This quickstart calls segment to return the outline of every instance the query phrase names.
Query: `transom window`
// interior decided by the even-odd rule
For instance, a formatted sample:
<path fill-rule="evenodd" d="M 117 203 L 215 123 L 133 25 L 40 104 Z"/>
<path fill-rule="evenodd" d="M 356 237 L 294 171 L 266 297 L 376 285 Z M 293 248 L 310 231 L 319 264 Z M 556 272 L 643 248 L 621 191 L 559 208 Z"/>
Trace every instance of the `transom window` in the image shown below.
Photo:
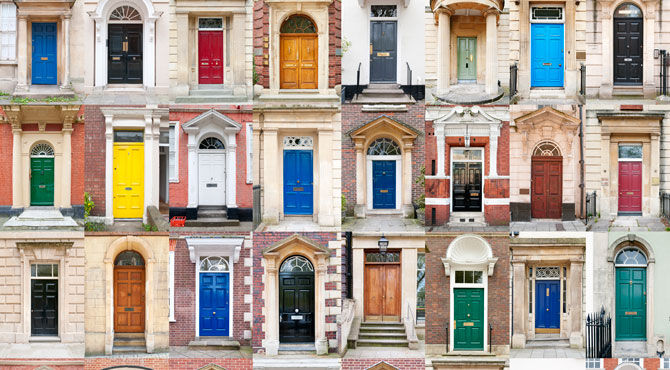
<path fill-rule="evenodd" d="M 217 256 L 209 256 L 207 257 L 201 257 L 200 260 L 199 270 L 203 272 L 229 272 L 229 265 L 227 259 L 223 257 Z"/>
<path fill-rule="evenodd" d="M 559 148 L 554 144 L 550 142 L 546 141 L 537 145 L 533 153 L 533 156 L 561 156 L 561 154 Z"/>
<path fill-rule="evenodd" d="M 397 9 L 396 5 L 372 5 L 371 8 L 371 14 L 370 12 L 371 17 L 397 17 Z"/>
<path fill-rule="evenodd" d="M 58 264 L 31 264 L 31 277 L 38 278 L 53 278 L 58 277 Z"/>
<path fill-rule="evenodd" d="M 624 3 L 617 7 L 614 13 L 614 18 L 642 18 L 642 12 L 640 8 L 635 5 L 631 3 Z"/>
<path fill-rule="evenodd" d="M 115 130 L 114 133 L 114 142 L 143 142 L 143 131 L 139 130 Z"/>
<path fill-rule="evenodd" d="M 52 157 L 54 156 L 54 152 L 53 148 L 49 145 L 45 143 L 40 143 L 36 145 L 31 149 L 30 157 Z"/>
<path fill-rule="evenodd" d="M 452 154 L 452 161 L 481 161 L 482 157 L 483 151 L 479 149 L 453 149 Z"/>
<path fill-rule="evenodd" d="M 225 149 L 225 147 L 221 140 L 217 138 L 213 137 L 208 137 L 201 141 L 200 146 L 199 144 L 199 149 L 212 150 Z"/>
<path fill-rule="evenodd" d="M 117 8 L 111 13 L 109 20 L 112 21 L 141 21 L 142 18 L 139 12 L 134 8 L 130 6 L 125 5 Z"/>
<path fill-rule="evenodd" d="M 619 159 L 626 159 L 641 160 L 643 152 L 642 151 L 642 145 L 638 144 L 620 144 L 618 148 L 618 153 Z"/>
<path fill-rule="evenodd" d="M 313 148 L 313 138 L 309 136 L 286 136 L 283 140 L 283 145 L 285 149 L 308 149 Z"/>
<path fill-rule="evenodd" d="M 563 21 L 563 8 L 554 6 L 539 6 L 537 7 L 532 7 L 531 12 L 531 21 Z"/>
<path fill-rule="evenodd" d="M 483 284 L 483 271 L 455 271 L 455 283 L 460 284 Z"/>
<path fill-rule="evenodd" d="M 295 14 L 290 16 L 283 22 L 280 28 L 280 33 L 284 34 L 289 33 L 316 33 L 316 27 L 312 21 L 312 20 L 303 15 Z"/>
<path fill-rule="evenodd" d="M 400 262 L 400 253 L 396 252 L 388 252 L 384 253 L 376 252 L 365 253 L 366 262 L 371 263 L 393 263 Z"/>
<path fill-rule="evenodd" d="M 367 155 L 401 155 L 401 151 L 399 146 L 392 139 L 386 138 L 379 138 L 370 144 L 369 149 L 368 147 Z"/>
<path fill-rule="evenodd" d="M 198 21 L 198 26 L 200 30 L 204 30 L 209 29 L 219 30 L 223 28 L 223 19 L 221 18 L 199 18 Z"/>
<path fill-rule="evenodd" d="M 282 264 L 280 268 L 280 272 L 314 272 L 314 268 L 310 261 L 306 258 L 302 256 L 291 256 L 285 260 Z"/>
<path fill-rule="evenodd" d="M 560 271 L 559 267 L 537 267 L 536 270 L 536 279 L 560 279 Z"/>
<path fill-rule="evenodd" d="M 134 251 L 123 251 L 116 257 L 115 262 L 115 266 L 144 266 L 144 260 L 142 256 L 138 253 Z"/>
<path fill-rule="evenodd" d="M 617 256 L 615 260 L 615 265 L 626 265 L 647 266 L 647 258 L 638 248 L 634 247 L 627 247 L 620 251 Z"/>

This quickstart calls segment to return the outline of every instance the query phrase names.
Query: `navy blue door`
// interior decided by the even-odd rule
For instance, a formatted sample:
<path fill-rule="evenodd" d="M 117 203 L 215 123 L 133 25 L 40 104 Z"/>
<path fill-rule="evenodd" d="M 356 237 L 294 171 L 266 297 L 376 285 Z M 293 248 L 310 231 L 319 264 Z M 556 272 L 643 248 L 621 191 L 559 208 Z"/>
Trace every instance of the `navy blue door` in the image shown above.
<path fill-rule="evenodd" d="M 199 336 L 229 336 L 229 273 L 200 273 L 199 297 Z"/>
<path fill-rule="evenodd" d="M 313 171 L 312 150 L 285 150 L 283 159 L 284 173 L 283 179 L 284 183 L 284 213 L 288 215 L 311 215 L 313 212 Z"/>
<path fill-rule="evenodd" d="M 564 24 L 545 24 L 533 23 L 531 26 L 531 86 L 536 87 L 562 87 L 564 78 Z"/>
<path fill-rule="evenodd" d="M 32 25 L 32 84 L 57 84 L 57 23 L 37 23 L 33 22 Z"/>
<path fill-rule="evenodd" d="M 392 160 L 384 160 L 382 161 L 372 161 L 372 172 L 373 194 L 373 209 L 396 209 L 396 161 Z"/>
<path fill-rule="evenodd" d="M 560 284 L 559 280 L 538 280 L 536 283 L 536 302 L 535 325 L 536 328 L 548 329 L 560 329 Z"/>

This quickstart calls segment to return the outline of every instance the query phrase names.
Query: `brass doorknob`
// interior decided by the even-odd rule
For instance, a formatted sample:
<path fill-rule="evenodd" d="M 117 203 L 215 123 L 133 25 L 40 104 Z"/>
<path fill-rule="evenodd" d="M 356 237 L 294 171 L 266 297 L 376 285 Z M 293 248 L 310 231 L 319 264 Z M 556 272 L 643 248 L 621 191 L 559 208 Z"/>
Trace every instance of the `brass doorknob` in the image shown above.
<path fill-rule="evenodd" d="M 548 307 L 546 310 L 547 311 L 549 311 Z"/>
<path fill-rule="evenodd" d="M 213 315 L 216 315 L 216 312 L 213 312 Z"/>

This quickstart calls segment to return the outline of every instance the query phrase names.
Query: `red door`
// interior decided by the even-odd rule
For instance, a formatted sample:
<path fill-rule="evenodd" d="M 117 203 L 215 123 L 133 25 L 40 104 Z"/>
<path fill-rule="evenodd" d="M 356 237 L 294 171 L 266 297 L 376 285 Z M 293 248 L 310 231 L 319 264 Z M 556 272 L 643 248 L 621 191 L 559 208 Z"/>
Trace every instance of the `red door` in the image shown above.
<path fill-rule="evenodd" d="M 223 31 L 198 31 L 199 77 L 199 84 L 223 84 Z"/>
<path fill-rule="evenodd" d="M 619 164 L 619 174 L 618 178 L 619 182 L 619 191 L 618 212 L 641 212 L 642 192 L 642 162 L 636 161 L 621 161 Z"/>
<path fill-rule="evenodd" d="M 531 185 L 531 210 L 533 218 L 541 218 L 560 219 L 562 212 L 562 157 L 558 156 L 533 156 L 532 161 L 531 176 L 532 180 Z"/>

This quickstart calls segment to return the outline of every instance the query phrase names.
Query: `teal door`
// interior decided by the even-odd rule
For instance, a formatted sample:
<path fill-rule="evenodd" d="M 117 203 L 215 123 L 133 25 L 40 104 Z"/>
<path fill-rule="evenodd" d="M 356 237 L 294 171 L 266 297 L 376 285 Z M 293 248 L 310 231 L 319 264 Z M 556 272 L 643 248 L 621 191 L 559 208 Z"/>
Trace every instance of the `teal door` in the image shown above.
<path fill-rule="evenodd" d="M 454 320 L 455 324 L 454 331 L 454 350 L 484 350 L 484 288 L 454 288 Z"/>
<path fill-rule="evenodd" d="M 460 37 L 458 39 L 458 81 L 476 81 L 476 65 L 477 61 L 476 48 L 476 38 Z"/>
<path fill-rule="evenodd" d="M 615 319 L 616 331 L 616 340 L 646 340 L 646 268 L 641 267 L 635 268 L 626 268 L 616 268 L 616 315 Z"/>
<path fill-rule="evenodd" d="M 54 158 L 48 157 L 35 157 L 31 159 L 30 177 L 31 187 L 31 200 L 30 204 L 33 206 L 49 206 L 53 205 L 54 199 Z"/>
<path fill-rule="evenodd" d="M 563 87 L 564 65 L 564 33 L 563 24 L 533 23 L 531 26 L 531 87 Z"/>

